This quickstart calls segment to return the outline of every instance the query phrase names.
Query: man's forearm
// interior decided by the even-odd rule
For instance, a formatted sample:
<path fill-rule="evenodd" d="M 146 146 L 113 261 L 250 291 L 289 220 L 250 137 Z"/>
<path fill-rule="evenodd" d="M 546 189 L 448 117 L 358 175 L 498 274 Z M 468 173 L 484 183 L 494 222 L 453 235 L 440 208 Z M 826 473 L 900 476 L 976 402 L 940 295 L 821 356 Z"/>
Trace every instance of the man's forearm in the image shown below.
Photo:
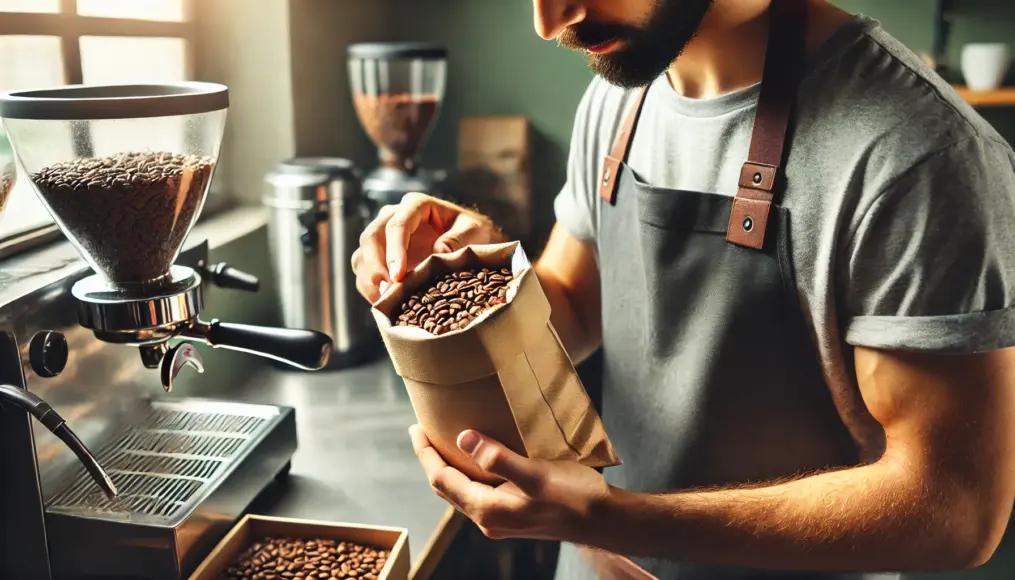
<path fill-rule="evenodd" d="M 993 551 L 993 546 L 987 546 L 973 509 L 962 509 L 971 492 L 928 487 L 913 480 L 904 469 L 885 462 L 836 472 L 829 472 L 766 487 L 652 495 L 613 489 L 610 498 L 595 510 L 592 525 L 577 533 L 588 535 L 576 541 L 625 555 L 668 558 L 706 564 L 778 570 L 813 571 L 878 571 L 951 569 L 977 565 Z"/>

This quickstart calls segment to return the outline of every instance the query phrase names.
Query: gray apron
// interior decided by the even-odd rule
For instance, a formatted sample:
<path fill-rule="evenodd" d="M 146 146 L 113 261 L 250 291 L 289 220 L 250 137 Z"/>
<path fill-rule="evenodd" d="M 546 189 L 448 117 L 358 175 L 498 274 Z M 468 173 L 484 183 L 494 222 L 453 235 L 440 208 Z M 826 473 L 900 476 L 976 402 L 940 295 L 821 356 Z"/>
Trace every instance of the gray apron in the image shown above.
<path fill-rule="evenodd" d="M 855 447 L 825 385 L 816 347 L 802 313 L 790 258 L 789 213 L 774 200 L 785 186 L 780 169 L 793 99 L 804 62 L 805 14 L 801 0 L 774 0 L 772 30 L 748 162 L 744 166 L 736 196 L 659 188 L 646 183 L 625 162 L 646 90 L 642 92 L 623 125 L 602 173 L 598 243 L 602 283 L 604 375 L 602 409 L 606 428 L 624 464 L 605 470 L 605 477 L 613 486 L 636 491 L 655 492 L 760 482 L 858 462 Z M 654 559 L 633 559 L 643 571 L 607 571 L 566 544 L 562 550 L 558 578 L 635 578 L 646 572 L 661 579 L 856 578 L 860 576 L 774 573 L 693 565 Z"/>

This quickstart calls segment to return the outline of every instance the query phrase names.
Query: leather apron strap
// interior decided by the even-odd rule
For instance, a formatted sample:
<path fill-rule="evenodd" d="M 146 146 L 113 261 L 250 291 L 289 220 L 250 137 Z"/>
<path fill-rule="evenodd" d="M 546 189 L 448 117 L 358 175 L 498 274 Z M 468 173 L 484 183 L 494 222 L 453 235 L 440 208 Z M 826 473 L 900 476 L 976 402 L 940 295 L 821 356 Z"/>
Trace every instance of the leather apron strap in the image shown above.
<path fill-rule="evenodd" d="M 774 192 L 780 180 L 788 127 L 794 104 L 798 84 L 803 72 L 806 60 L 806 0 L 772 0 L 770 11 L 770 27 L 763 78 L 752 136 L 748 160 L 742 168 L 728 228 L 727 240 L 732 243 L 756 249 L 764 248 L 769 214 L 774 198 Z M 639 91 L 634 106 L 627 116 L 610 153 L 604 161 L 600 187 L 600 197 L 613 206 L 616 202 L 619 169 L 628 156 L 633 134 L 648 91 L 646 87 Z"/>

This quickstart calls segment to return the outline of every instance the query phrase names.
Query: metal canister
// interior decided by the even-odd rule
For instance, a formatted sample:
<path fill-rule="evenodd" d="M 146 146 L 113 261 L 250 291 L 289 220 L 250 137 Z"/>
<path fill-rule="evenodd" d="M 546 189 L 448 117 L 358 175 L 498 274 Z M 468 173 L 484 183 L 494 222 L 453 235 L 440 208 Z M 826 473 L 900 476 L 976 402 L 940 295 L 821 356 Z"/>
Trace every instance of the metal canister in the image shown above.
<path fill-rule="evenodd" d="M 329 368 L 343 368 L 369 360 L 380 350 L 380 337 L 368 304 L 357 291 L 351 265 L 352 254 L 359 245 L 359 237 L 369 222 L 371 213 L 362 189 L 360 172 L 351 161 L 339 158 L 295 158 L 282 163 L 265 178 L 268 186 L 262 202 L 273 210 L 269 225 L 269 241 L 284 323 L 286 327 L 320 330 L 332 338 L 334 346 Z"/>

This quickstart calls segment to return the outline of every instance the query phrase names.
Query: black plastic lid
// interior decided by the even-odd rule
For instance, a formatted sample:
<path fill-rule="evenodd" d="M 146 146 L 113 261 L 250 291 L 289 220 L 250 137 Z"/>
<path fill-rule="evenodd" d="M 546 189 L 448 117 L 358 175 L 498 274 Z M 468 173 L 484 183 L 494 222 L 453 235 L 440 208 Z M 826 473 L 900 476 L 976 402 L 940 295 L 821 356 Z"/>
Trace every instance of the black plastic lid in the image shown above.
<path fill-rule="evenodd" d="M 402 60 L 415 59 L 438 60 L 447 58 L 447 51 L 445 47 L 435 43 L 415 42 L 400 42 L 396 43 L 361 43 L 348 45 L 348 56 L 352 58 L 386 60 Z"/>

